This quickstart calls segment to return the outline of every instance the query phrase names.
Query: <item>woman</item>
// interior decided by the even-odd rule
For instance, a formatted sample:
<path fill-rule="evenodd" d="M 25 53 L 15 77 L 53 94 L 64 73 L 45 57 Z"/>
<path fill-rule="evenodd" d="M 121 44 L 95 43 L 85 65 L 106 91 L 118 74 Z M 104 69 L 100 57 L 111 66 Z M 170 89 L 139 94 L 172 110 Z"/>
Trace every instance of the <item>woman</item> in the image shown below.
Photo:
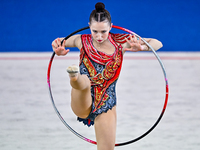
<path fill-rule="evenodd" d="M 86 34 L 82 35 L 78 34 L 73 36 L 66 40 L 65 39 L 61 46 L 61 41 L 64 38 L 58 38 L 53 41 L 52 44 L 53 49 L 58 56 L 62 55 L 66 55 L 69 51 L 69 49 L 66 50 L 65 47 L 77 47 L 80 51 L 80 61 L 79 68 L 76 66 L 72 66 L 68 67 L 67 71 L 69 74 L 70 79 L 70 83 L 72 87 L 71 96 L 71 107 L 74 113 L 78 116 L 78 120 L 89 126 L 94 124 L 96 136 L 98 150 L 113 150 L 115 145 L 116 131 L 116 97 L 115 86 L 120 73 L 121 68 L 123 59 L 123 54 L 127 51 L 131 51 L 135 52 L 140 51 L 148 51 L 149 47 L 145 43 L 138 39 L 134 36 L 126 34 L 114 34 L 110 33 L 112 26 L 110 14 L 105 8 L 105 5 L 102 3 L 97 3 L 95 6 L 95 10 L 93 10 L 90 16 L 89 25 L 92 34 Z M 162 47 L 162 43 L 156 39 L 144 38 L 155 50 L 157 50 Z"/>

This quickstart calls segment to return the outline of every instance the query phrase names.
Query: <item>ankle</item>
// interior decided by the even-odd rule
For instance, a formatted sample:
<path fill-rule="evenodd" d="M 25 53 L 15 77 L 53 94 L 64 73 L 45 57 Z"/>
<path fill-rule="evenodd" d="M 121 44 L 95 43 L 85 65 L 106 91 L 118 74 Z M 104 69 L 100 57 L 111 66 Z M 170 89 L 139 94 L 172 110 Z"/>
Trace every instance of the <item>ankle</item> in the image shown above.
<path fill-rule="evenodd" d="M 79 69 L 78 66 L 75 65 L 71 65 L 73 66 L 69 66 L 67 69 L 68 74 L 69 73 L 70 80 L 73 81 L 77 81 L 79 73 Z"/>

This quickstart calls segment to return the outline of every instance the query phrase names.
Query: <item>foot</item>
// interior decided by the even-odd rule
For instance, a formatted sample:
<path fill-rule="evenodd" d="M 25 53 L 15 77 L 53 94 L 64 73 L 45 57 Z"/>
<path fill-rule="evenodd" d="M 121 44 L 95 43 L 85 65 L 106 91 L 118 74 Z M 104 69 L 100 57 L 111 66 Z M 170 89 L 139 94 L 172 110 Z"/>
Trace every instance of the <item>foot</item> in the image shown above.
<path fill-rule="evenodd" d="M 79 70 L 78 66 L 74 65 L 71 66 L 70 65 L 67 69 L 68 74 L 69 72 L 69 76 L 72 81 L 76 81 L 78 77 Z"/>

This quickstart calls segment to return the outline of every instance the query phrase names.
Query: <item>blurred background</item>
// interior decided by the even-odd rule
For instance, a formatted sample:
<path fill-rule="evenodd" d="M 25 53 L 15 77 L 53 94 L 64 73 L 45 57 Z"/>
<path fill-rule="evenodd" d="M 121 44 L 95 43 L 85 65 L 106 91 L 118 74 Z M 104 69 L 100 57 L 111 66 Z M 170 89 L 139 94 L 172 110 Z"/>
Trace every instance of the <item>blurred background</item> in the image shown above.
<path fill-rule="evenodd" d="M 64 37 L 74 31 L 83 27 L 88 26 L 89 15 L 94 8 L 97 1 L 95 0 L 86 0 L 88 1 L 78 0 L 73 1 L 65 0 L 36 0 L 32 1 L 22 0 L 19 1 L 15 0 L 1 0 L 0 3 L 1 16 L 0 23 L 0 41 L 1 47 L 0 52 L 43 52 L 52 51 L 51 46 L 52 40 L 58 37 Z M 198 41 L 200 34 L 200 8 L 199 10 L 200 0 L 161 0 L 114 0 L 116 1 L 101 0 L 105 5 L 107 10 L 111 13 L 113 24 L 129 29 L 143 37 L 149 37 L 156 38 L 163 42 L 164 47 L 160 51 L 200 51 L 200 44 Z"/>
<path fill-rule="evenodd" d="M 0 0 L 0 106 L 0 150 L 7 150 L 78 150 L 82 149 L 92 150 L 97 149 L 95 145 L 88 144 L 75 136 L 65 127 L 56 115 L 51 103 L 46 80 L 49 61 L 52 54 L 51 42 L 58 37 L 64 37 L 76 30 L 88 26 L 89 16 L 98 1 L 94 0 L 10 0 Z M 169 102 L 164 116 L 159 124 L 152 133 L 136 143 L 115 149 L 124 150 L 131 150 L 135 149 L 140 150 L 197 150 L 200 146 L 200 108 L 199 98 L 200 94 L 200 44 L 199 40 L 200 34 L 200 0 L 105 0 L 101 0 L 105 5 L 107 10 L 111 13 L 113 24 L 119 26 L 129 29 L 143 37 L 155 38 L 161 41 L 164 46 L 157 52 L 164 64 L 169 82 Z M 117 142 L 126 141 L 137 137 L 149 129 L 153 124 L 162 110 L 165 94 L 165 87 L 163 77 L 163 73 L 155 56 L 150 52 L 140 52 L 136 53 L 125 53 L 122 70 L 117 87 L 118 107 Z M 79 52 L 71 52 L 65 57 L 56 57 L 52 66 L 51 77 L 51 86 L 55 102 L 59 110 L 69 125 L 85 137 L 95 140 L 94 127 L 88 128 L 77 122 L 76 117 L 73 113 L 70 107 L 70 94 L 71 89 L 68 76 L 65 70 L 70 64 L 78 64 Z M 112 30 L 112 32 L 124 32 L 119 30 Z M 71 51 L 77 51 L 77 49 L 71 47 Z M 90 33 L 89 29 L 83 33 Z"/>

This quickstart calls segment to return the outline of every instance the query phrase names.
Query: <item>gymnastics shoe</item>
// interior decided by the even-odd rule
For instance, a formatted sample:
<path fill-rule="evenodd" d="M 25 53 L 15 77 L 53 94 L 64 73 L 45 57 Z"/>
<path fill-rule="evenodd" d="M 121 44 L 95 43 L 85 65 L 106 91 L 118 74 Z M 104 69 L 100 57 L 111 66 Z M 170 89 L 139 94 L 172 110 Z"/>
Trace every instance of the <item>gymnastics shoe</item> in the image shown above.
<path fill-rule="evenodd" d="M 73 66 L 69 66 L 67 69 L 67 73 L 68 72 L 70 77 L 74 77 L 78 75 L 79 71 L 79 67 L 75 65 L 71 65 Z"/>

